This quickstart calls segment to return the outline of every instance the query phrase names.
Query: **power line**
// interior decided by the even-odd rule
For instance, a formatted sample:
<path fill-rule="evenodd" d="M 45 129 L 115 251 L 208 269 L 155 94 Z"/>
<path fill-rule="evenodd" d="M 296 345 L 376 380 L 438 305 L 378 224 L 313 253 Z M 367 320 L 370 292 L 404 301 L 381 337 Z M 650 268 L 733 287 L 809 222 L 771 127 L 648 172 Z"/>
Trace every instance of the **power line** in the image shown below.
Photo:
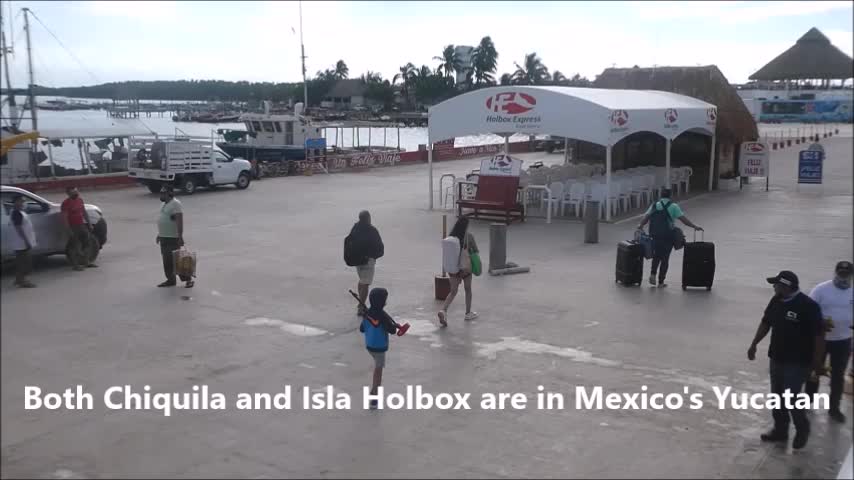
<path fill-rule="evenodd" d="M 31 9 L 30 12 L 32 15 L 42 26 L 60 45 L 78 64 L 81 68 L 85 70 L 97 83 L 101 83 L 99 78 L 86 67 L 83 62 L 78 59 L 63 43 L 41 20 Z"/>

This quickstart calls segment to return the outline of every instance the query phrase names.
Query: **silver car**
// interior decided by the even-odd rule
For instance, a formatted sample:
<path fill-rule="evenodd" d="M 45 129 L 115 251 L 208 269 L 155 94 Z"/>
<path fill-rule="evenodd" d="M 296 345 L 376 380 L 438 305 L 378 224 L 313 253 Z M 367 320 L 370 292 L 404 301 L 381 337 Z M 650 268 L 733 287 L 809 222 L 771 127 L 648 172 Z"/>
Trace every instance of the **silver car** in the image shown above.
<path fill-rule="evenodd" d="M 37 245 L 31 253 L 35 256 L 42 256 L 58 254 L 68 254 L 69 238 L 61 217 L 61 205 L 54 203 L 26 190 L 10 186 L 0 186 L 0 196 L 2 200 L 2 210 L 0 220 L 0 232 L 2 232 L 2 262 L 14 258 L 15 254 L 11 247 L 11 235 L 17 234 L 11 224 L 10 217 L 15 197 L 22 194 L 25 199 L 25 211 L 29 216 L 35 231 Z M 107 226 L 106 221 L 101 211 L 97 206 L 86 204 L 85 207 L 94 230 L 93 241 L 89 241 L 89 260 L 94 261 L 100 250 L 107 240 Z"/>

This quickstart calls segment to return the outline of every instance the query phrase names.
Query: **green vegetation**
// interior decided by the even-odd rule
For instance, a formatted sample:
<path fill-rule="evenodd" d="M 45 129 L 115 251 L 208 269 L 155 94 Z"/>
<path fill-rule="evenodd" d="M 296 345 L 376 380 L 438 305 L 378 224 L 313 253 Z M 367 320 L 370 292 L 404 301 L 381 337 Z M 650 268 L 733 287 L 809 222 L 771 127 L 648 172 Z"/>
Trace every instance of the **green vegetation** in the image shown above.
<path fill-rule="evenodd" d="M 405 109 L 434 104 L 471 90 L 497 85 L 555 85 L 589 87 L 591 82 L 577 74 L 570 79 L 556 69 L 552 74 L 535 52 L 526 55 L 521 65 L 515 62 L 516 72 L 501 74 L 496 82 L 498 53 L 491 38 L 486 35 L 472 52 L 472 68 L 465 69 L 453 45 L 446 45 L 440 55 L 432 59 L 441 63 L 434 69 L 424 64 L 418 69 L 411 61 L 400 67 L 391 80 L 383 79 L 379 73 L 368 71 L 359 78 L 366 86 L 365 97 L 389 108 L 395 104 L 396 91 Z M 35 94 L 84 98 L 161 100 L 168 101 L 241 101 L 256 102 L 261 100 L 284 101 L 291 99 L 299 102 L 303 97 L 303 83 L 284 83 L 208 80 L 181 80 L 177 81 L 134 81 L 107 83 L 93 86 L 56 88 L 36 87 Z M 344 60 L 339 60 L 333 67 L 317 72 L 313 78 L 308 80 L 309 105 L 318 106 L 337 81 L 349 78 L 349 69 Z M 462 83 L 455 83 L 457 73 L 464 73 L 466 78 Z"/>

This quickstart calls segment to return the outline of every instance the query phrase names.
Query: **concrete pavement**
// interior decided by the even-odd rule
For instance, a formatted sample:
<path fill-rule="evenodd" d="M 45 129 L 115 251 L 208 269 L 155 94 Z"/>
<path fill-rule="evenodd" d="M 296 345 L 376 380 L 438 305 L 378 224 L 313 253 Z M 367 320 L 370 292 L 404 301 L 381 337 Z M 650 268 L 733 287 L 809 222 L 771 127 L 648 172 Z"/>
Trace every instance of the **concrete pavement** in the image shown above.
<path fill-rule="evenodd" d="M 615 243 L 631 236 L 635 222 L 600 226 L 600 245 L 584 245 L 581 223 L 533 221 L 509 227 L 509 260 L 532 268 L 531 274 L 474 279 L 474 305 L 481 318 L 464 324 L 462 295 L 454 302 L 447 330 L 436 329 L 432 282 L 440 267 L 441 212 L 426 211 L 426 165 L 357 173 L 262 180 L 243 192 L 231 188 L 184 197 L 188 246 L 199 252 L 199 277 L 194 290 L 153 288 L 162 278 L 155 224 L 159 201 L 142 189 L 82 193 L 85 200 L 103 207 L 110 226 L 110 242 L 101 253 L 99 269 L 72 273 L 61 257 L 41 261 L 33 277 L 40 289 L 14 290 L 7 272 L 2 285 L 2 443 L 2 477 L 465 477 L 672 477 L 777 478 L 835 477 L 851 445 L 851 425 L 829 424 L 825 412 L 813 413 L 813 437 L 802 453 L 759 443 L 758 434 L 770 426 L 770 412 L 717 410 L 711 386 L 730 386 L 741 392 L 767 392 L 767 338 L 754 363 L 745 354 L 771 290 L 763 279 L 784 268 L 796 271 L 807 288 L 830 277 L 835 261 L 852 258 L 852 144 L 850 136 L 822 141 L 828 151 L 825 187 L 808 189 L 795 187 L 797 149 L 773 153 L 770 193 L 760 181 L 739 192 L 736 186 L 686 202 L 683 208 L 716 244 L 718 269 L 713 291 L 680 291 L 681 253 L 674 254 L 668 289 L 624 288 L 613 284 Z M 378 262 L 376 284 L 390 289 L 388 312 L 413 326 L 408 336 L 393 339 L 383 383 L 392 391 L 417 383 L 430 392 L 526 393 L 532 406 L 538 385 L 571 398 L 576 386 L 602 386 L 607 392 L 683 392 L 702 392 L 707 406 L 699 410 L 655 411 L 574 410 L 472 411 L 238 411 L 231 407 L 237 392 L 279 392 L 287 385 L 317 389 L 330 384 L 361 401 L 361 388 L 370 382 L 371 361 L 356 330 L 355 304 L 345 290 L 355 287 L 356 273 L 342 262 L 343 239 L 362 208 L 369 208 L 386 244 L 386 256 Z M 129 384 L 138 392 L 147 384 L 158 392 L 185 392 L 204 384 L 230 398 L 227 411 L 176 412 L 168 419 L 155 411 L 110 411 L 101 405 L 100 394 L 110 386 Z M 96 398 L 94 411 L 24 411 L 24 385 L 60 392 L 79 383 Z M 461 174 L 477 166 L 477 160 L 438 164 L 435 171 Z M 486 260 L 489 222 L 472 223 Z"/>

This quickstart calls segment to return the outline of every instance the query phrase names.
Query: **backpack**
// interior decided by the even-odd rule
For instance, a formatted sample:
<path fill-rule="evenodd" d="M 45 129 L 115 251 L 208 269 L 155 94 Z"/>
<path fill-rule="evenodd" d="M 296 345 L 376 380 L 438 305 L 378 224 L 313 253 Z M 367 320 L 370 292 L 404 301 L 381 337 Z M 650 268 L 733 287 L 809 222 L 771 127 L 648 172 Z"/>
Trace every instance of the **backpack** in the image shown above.
<path fill-rule="evenodd" d="M 672 232 L 672 227 L 670 221 L 670 215 L 668 209 L 671 203 L 673 202 L 669 201 L 666 203 L 659 201 L 653 207 L 650 217 L 650 225 L 649 232 L 653 239 L 662 239 L 670 236 Z M 662 209 L 655 208 L 657 204 L 661 204 Z"/>
<path fill-rule="evenodd" d="M 353 237 L 351 233 L 344 239 L 344 261 L 347 266 L 359 266 L 363 265 L 367 262 L 367 258 L 356 251 L 355 239 Z"/>

